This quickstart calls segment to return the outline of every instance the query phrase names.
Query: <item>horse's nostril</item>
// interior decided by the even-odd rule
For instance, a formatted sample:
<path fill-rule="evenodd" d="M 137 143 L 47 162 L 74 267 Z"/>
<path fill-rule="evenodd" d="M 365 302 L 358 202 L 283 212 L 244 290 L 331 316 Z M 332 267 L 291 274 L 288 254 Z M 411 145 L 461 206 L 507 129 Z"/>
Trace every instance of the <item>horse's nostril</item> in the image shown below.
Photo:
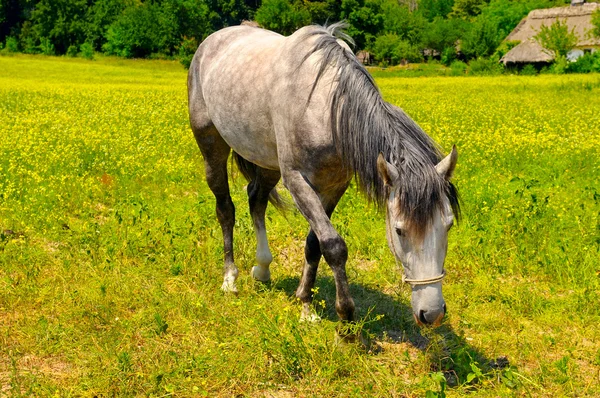
<path fill-rule="evenodd" d="M 419 320 L 422 324 L 427 325 L 431 324 L 425 317 L 425 311 L 421 310 L 419 312 Z"/>

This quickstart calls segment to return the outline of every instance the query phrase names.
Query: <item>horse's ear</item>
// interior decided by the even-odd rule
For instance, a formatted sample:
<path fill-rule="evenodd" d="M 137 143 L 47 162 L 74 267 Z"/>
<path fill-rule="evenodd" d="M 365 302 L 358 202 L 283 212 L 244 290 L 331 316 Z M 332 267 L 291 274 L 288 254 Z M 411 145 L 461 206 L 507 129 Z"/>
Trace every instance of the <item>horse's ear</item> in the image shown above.
<path fill-rule="evenodd" d="M 457 150 L 454 144 L 451 153 L 439 162 L 436 166 L 436 171 L 447 180 L 451 178 L 455 168 L 457 161 Z"/>
<path fill-rule="evenodd" d="M 379 174 L 383 181 L 386 186 L 392 187 L 394 181 L 398 179 L 399 173 L 396 167 L 390 163 L 385 160 L 382 153 L 380 153 L 377 160 L 377 167 Z"/>

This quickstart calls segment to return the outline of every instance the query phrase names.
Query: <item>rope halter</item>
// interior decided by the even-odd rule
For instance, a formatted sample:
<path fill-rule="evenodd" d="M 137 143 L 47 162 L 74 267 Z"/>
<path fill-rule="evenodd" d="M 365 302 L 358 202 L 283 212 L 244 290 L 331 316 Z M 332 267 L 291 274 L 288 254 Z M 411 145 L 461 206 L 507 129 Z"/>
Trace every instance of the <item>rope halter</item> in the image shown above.
<path fill-rule="evenodd" d="M 402 278 L 402 282 L 410 284 L 412 287 L 416 286 L 420 286 L 432 284 L 439 282 L 440 282 L 445 278 L 446 274 L 446 273 L 445 269 L 443 269 L 441 274 L 438 276 L 426 279 L 410 279 L 406 278 L 405 274 L 403 272 Z"/>

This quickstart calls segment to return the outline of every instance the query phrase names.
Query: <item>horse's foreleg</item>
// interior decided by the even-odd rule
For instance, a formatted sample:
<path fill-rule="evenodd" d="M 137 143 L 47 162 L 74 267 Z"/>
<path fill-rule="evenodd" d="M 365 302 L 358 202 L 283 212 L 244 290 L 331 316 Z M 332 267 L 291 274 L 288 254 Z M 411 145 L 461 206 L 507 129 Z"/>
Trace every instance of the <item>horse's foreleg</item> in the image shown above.
<path fill-rule="evenodd" d="M 270 281 L 270 271 L 269 266 L 273 259 L 268 243 L 265 222 L 265 214 L 268 203 L 269 194 L 280 179 L 280 175 L 279 171 L 275 171 L 257 168 L 257 173 L 253 181 L 248 185 L 249 205 L 256 237 L 257 241 L 257 246 L 256 255 L 257 265 L 252 268 L 251 274 L 254 279 L 264 282 Z"/>
<path fill-rule="evenodd" d="M 318 239 L 314 231 L 311 229 L 307 237 L 305 247 L 305 263 L 301 280 L 296 292 L 296 297 L 299 298 L 303 305 L 301 319 L 308 321 L 313 321 L 319 318 L 312 309 L 311 304 L 313 300 L 313 292 L 319 263 L 322 255 Z M 332 194 L 330 198 L 321 197 L 321 203 L 330 219 L 332 214 L 347 186 L 343 186 Z"/>
<path fill-rule="evenodd" d="M 292 195 L 299 210 L 308 221 L 317 239 L 320 252 L 332 269 L 336 286 L 336 312 L 342 321 L 352 321 L 354 317 L 354 303 L 350 295 L 345 268 L 348 254 L 345 242 L 332 225 L 328 215 L 318 195 L 299 172 L 291 171 L 283 175 L 285 185 Z M 308 269 L 306 266 L 301 285 L 299 298 L 303 301 L 303 305 L 309 305 L 312 298 L 312 288 L 318 263 L 315 259 L 317 253 L 314 240 L 308 234 L 311 242 L 307 241 L 309 254 Z M 302 287 L 305 277 L 307 283 Z"/>

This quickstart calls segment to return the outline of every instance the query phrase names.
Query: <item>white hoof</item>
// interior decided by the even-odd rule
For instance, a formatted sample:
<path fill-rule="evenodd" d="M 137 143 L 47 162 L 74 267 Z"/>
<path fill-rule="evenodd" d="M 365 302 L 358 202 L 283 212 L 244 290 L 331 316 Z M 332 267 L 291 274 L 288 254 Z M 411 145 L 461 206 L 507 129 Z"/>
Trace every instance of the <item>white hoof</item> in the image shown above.
<path fill-rule="evenodd" d="M 254 266 L 251 271 L 251 275 L 254 279 L 262 282 L 266 282 L 270 281 L 271 277 L 269 268 L 265 268 L 258 266 Z"/>
<path fill-rule="evenodd" d="M 229 277 L 225 277 L 223 283 L 221 287 L 221 290 L 226 293 L 238 293 L 238 290 L 235 283 L 235 278 Z"/>
<path fill-rule="evenodd" d="M 300 322 L 315 323 L 321 321 L 321 317 L 318 316 L 312 307 L 308 304 L 304 304 L 303 307 L 300 317 Z"/>

